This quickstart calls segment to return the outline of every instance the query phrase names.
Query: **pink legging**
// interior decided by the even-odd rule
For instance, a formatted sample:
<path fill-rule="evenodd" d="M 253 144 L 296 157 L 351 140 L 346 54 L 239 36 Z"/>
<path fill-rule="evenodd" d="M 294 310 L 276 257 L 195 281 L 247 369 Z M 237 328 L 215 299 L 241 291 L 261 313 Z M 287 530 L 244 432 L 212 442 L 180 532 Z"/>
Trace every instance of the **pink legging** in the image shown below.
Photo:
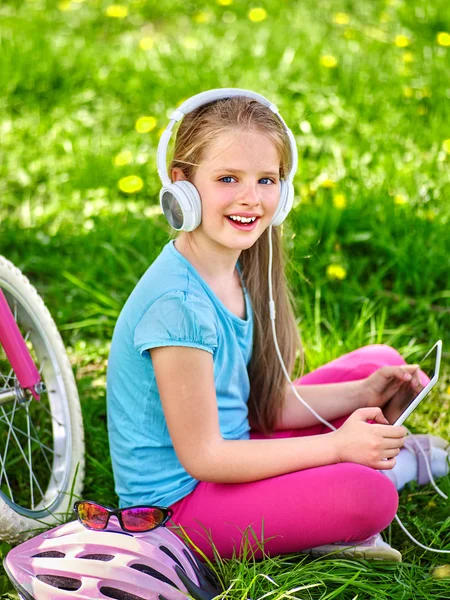
<path fill-rule="evenodd" d="M 230 558 L 234 551 L 238 556 L 246 553 L 245 543 L 252 545 L 255 558 L 262 558 L 262 553 L 254 539 L 263 540 L 264 552 L 271 556 L 299 551 L 326 543 L 359 541 L 367 538 L 386 528 L 394 518 L 398 504 L 398 494 L 390 480 L 377 470 L 354 463 L 340 463 L 297 471 L 254 482 L 231 484 L 200 482 L 189 495 L 172 505 L 174 511 L 172 523 L 183 527 L 190 539 L 210 558 L 214 558 L 211 539 L 221 557 Z M 406 362 L 395 349 L 385 345 L 368 345 L 340 357 L 295 381 L 296 384 L 320 384 L 341 382 L 365 378 L 384 365 L 402 365 Z M 331 431 L 321 424 L 303 429 L 278 431 L 272 434 L 271 438 L 281 438 L 322 434 Z M 338 428 L 348 417 L 342 417 L 331 422 Z M 250 432 L 251 439 L 265 438 L 260 432 Z"/>

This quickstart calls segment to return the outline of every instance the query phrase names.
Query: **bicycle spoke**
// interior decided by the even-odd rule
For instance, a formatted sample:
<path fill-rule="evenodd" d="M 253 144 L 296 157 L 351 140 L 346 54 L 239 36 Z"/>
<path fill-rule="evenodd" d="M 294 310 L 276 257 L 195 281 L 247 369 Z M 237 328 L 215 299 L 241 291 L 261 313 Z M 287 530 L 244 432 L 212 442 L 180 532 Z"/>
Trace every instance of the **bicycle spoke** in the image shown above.
<path fill-rule="evenodd" d="M 51 417 L 58 425 L 65 428 L 65 424 L 57 420 L 52 413 L 45 405 L 46 404 L 41 404 L 41 406 Z"/>
<path fill-rule="evenodd" d="M 27 460 L 27 458 L 17 437 L 14 430 L 10 425 L 11 429 L 11 432 L 19 450 L 22 455 L 23 458 L 25 463 L 30 471 L 31 475 L 34 480 L 34 481 L 42 496 L 43 497 L 44 497 L 44 493 L 43 493 L 39 483 L 31 469 L 31 468 Z M 0 408 L 4 414 L 4 411 L 3 407 L 0 406 Z M 8 420 L 8 424 L 11 424 L 9 422 Z"/>
<path fill-rule="evenodd" d="M 32 457 L 31 450 L 30 427 L 30 419 L 29 408 L 30 407 L 26 406 L 27 422 L 28 444 L 29 463 L 30 467 L 30 483 L 31 503 L 31 507 L 33 511 L 35 506 L 34 503 L 34 493 L 32 475 L 33 471 L 32 470 Z"/>
<path fill-rule="evenodd" d="M 0 486 L 3 479 L 3 475 L 5 475 L 5 479 L 10 493 L 11 500 L 14 501 L 14 498 L 12 492 L 6 472 L 5 467 L 6 462 L 9 443 L 11 431 L 10 428 L 8 431 L 3 458 L 0 454 L 1 467 L 0 482 Z M 13 422 L 15 409 L 17 404 L 17 400 L 15 400 L 12 412 L 12 416 L 11 423 Z"/>
<path fill-rule="evenodd" d="M 51 473 L 51 478 L 54 478 L 55 482 L 57 480 L 56 479 L 54 475 L 52 467 L 49 462 L 47 456 L 42 448 L 46 446 L 40 442 L 38 433 L 37 432 L 32 421 L 31 422 L 31 426 L 33 430 L 34 433 L 38 439 L 38 444 L 45 461 Z M 54 453 L 54 450 L 51 451 Z"/>
<path fill-rule="evenodd" d="M 29 436 L 32 441 L 37 443 L 38 445 L 52 453 L 54 453 L 54 450 L 46 445 L 40 442 L 39 439 L 33 438 L 35 437 Z M 10 427 L 12 429 L 18 433 L 24 435 L 24 436 L 28 435 L 21 429 L 14 425 Z M 9 422 L 10 421 L 6 420 L 0 415 L 0 422 L 8 424 Z M 57 454 L 56 454 L 56 456 L 61 456 Z"/>

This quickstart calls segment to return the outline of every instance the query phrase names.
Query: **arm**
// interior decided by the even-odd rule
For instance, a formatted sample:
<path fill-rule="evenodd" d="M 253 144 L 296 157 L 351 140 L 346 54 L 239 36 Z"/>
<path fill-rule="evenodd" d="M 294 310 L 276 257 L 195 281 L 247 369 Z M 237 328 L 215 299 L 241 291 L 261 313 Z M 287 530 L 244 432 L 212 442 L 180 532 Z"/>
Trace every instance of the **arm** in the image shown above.
<path fill-rule="evenodd" d="M 220 432 L 217 403 L 214 382 L 213 359 L 211 354 L 199 349 L 183 347 L 157 347 L 150 351 L 165 417 L 175 451 L 182 465 L 191 476 L 199 480 L 226 483 L 249 482 L 311 467 L 330 464 L 338 460 L 332 435 L 311 436 L 304 438 L 258 440 L 224 440 Z"/>
<path fill-rule="evenodd" d="M 356 380 L 347 382 L 311 385 L 296 385 L 295 387 L 299 395 L 323 418 L 328 421 L 350 414 L 362 406 L 361 401 L 362 380 Z M 298 400 L 293 391 L 291 385 L 287 384 L 283 406 L 275 426 L 276 430 L 286 429 L 303 428 L 315 425 L 319 423 L 315 416 Z"/>

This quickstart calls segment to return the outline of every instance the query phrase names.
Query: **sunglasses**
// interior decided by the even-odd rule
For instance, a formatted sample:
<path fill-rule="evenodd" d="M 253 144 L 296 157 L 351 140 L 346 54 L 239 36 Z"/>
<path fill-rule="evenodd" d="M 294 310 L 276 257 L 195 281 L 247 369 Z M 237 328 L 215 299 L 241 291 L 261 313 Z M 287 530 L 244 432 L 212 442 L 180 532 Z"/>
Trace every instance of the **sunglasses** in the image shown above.
<path fill-rule="evenodd" d="M 136 506 L 120 509 L 113 509 L 91 501 L 78 501 L 74 503 L 73 509 L 76 514 L 78 521 L 87 528 L 95 530 L 105 530 L 111 516 L 116 516 L 122 529 L 127 532 L 144 532 L 152 530 L 164 525 L 171 517 L 173 513 L 172 509 L 163 507 L 153 506 Z"/>

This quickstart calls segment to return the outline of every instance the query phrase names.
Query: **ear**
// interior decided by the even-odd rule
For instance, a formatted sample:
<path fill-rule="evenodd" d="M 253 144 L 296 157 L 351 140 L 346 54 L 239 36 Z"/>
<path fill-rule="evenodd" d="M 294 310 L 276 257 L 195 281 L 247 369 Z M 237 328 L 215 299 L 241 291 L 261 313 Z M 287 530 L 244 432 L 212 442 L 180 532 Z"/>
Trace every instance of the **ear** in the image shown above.
<path fill-rule="evenodd" d="M 186 180 L 186 178 L 182 170 L 178 167 L 172 169 L 172 182 L 183 180 Z"/>

